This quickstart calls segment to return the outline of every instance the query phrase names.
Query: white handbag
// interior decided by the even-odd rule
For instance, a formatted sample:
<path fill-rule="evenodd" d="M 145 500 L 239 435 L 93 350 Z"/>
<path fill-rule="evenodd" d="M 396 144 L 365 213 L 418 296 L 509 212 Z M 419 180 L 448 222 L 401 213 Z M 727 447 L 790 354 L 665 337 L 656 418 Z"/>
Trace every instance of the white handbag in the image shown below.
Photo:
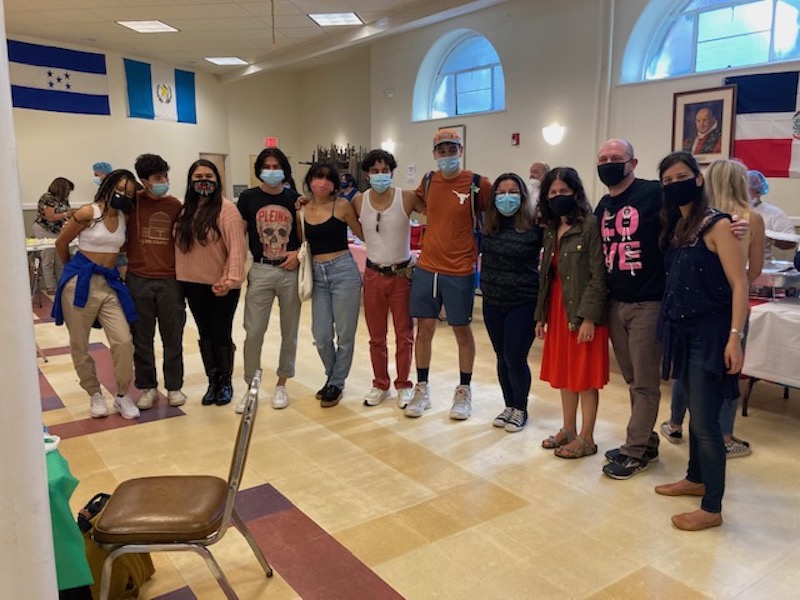
<path fill-rule="evenodd" d="M 297 256 L 299 264 L 298 271 L 298 290 L 299 298 L 301 302 L 311 298 L 313 290 L 313 259 L 308 241 L 307 241 L 304 228 L 304 211 L 301 209 L 297 212 L 300 223 L 300 227 L 302 239 Z"/>

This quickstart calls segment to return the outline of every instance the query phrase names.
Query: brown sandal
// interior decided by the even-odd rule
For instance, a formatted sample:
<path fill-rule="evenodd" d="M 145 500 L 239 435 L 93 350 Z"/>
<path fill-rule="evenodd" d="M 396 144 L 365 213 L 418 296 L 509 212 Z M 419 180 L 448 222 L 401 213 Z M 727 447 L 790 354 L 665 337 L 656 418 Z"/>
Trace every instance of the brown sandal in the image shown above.
<path fill-rule="evenodd" d="M 574 441 L 578 442 L 579 446 L 575 448 L 565 445 L 555 449 L 554 454 L 558 457 L 566 459 L 576 459 L 592 455 L 597 453 L 597 447 L 595 444 L 591 444 L 581 437 L 577 436 Z"/>
<path fill-rule="evenodd" d="M 563 428 L 556 434 L 553 435 L 542 441 L 541 446 L 546 449 L 556 449 L 570 443 L 575 439 L 575 435 L 571 432 Z"/>

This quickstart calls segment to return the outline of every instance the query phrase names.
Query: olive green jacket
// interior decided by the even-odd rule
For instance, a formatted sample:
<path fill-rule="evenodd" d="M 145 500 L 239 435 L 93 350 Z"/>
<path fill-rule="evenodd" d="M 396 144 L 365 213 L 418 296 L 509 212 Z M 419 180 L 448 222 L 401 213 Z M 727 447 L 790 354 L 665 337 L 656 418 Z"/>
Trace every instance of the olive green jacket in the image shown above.
<path fill-rule="evenodd" d="M 588 320 L 598 324 L 606 323 L 607 314 L 606 268 L 597 218 L 590 213 L 573 225 L 563 235 L 560 242 L 558 261 L 558 270 L 566 312 L 570 330 L 577 330 L 583 320 Z M 535 319 L 540 322 L 547 322 L 551 292 L 550 287 L 553 274 L 553 260 L 556 244 L 556 230 L 548 226 L 544 234 L 542 262 L 540 272 L 540 284 Z"/>

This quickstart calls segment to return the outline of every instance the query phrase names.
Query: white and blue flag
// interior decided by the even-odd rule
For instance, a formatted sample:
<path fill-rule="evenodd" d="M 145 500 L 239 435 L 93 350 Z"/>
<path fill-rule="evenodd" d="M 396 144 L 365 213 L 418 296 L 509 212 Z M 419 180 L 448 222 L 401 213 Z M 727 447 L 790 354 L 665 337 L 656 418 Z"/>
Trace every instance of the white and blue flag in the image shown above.
<path fill-rule="evenodd" d="M 13 107 L 58 112 L 103 115 L 110 115 L 105 55 L 10 40 L 7 40 L 9 67 Z"/>
<path fill-rule="evenodd" d="M 124 63 L 127 84 L 128 104 L 128 117 L 165 120 L 197 124 L 194 73 L 177 69 L 163 65 L 146 63 L 125 58 Z"/>

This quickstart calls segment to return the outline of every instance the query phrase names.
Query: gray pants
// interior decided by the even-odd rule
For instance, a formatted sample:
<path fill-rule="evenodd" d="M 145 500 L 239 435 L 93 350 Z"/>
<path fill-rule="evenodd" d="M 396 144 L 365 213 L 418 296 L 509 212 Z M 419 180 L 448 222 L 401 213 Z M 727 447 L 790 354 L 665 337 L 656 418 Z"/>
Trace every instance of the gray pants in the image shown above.
<path fill-rule="evenodd" d="M 55 290 L 60 279 L 63 269 L 63 265 L 58 257 L 54 248 L 48 248 L 40 251 L 40 272 L 43 279 L 46 290 Z M 54 239 L 59 236 L 49 231 L 37 223 L 32 224 L 33 235 L 38 239 Z"/>
<path fill-rule="evenodd" d="M 126 283 L 133 297 L 139 319 L 131 326 L 134 346 L 135 385 L 139 389 L 157 388 L 158 384 L 154 350 L 155 330 L 157 322 L 163 346 L 163 374 L 165 387 L 168 391 L 179 390 L 183 387 L 184 370 L 182 344 L 186 316 L 184 295 L 181 287 L 175 278 L 161 279 L 152 279 L 138 276 L 129 272 L 126 278 Z"/>
<path fill-rule="evenodd" d="M 623 454 L 641 459 L 647 449 L 657 449 L 659 442 L 658 434 L 653 430 L 657 419 L 661 394 L 660 387 L 661 346 L 657 339 L 657 328 L 660 306 L 660 302 L 629 303 L 612 300 L 609 315 L 609 332 L 615 355 L 624 379 L 629 386 L 631 409 L 631 416 L 628 424 L 626 442 L 620 449 Z"/>
<path fill-rule="evenodd" d="M 264 337 L 268 328 L 273 304 L 276 296 L 279 304 L 281 340 L 277 372 L 279 378 L 290 378 L 294 376 L 301 305 L 298 293 L 298 275 L 296 270 L 286 270 L 277 266 L 254 263 L 249 271 L 244 310 L 244 327 L 246 334 L 244 345 L 244 378 L 249 385 L 256 371 L 261 368 L 261 356 Z"/>

